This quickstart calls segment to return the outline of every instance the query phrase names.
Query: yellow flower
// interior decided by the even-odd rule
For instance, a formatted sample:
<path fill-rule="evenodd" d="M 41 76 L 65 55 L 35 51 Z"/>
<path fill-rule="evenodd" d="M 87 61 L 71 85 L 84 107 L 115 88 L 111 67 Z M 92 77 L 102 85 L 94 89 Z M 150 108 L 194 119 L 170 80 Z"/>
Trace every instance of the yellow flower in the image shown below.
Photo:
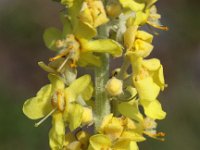
<path fill-rule="evenodd" d="M 85 0 L 85 3 L 84 1 L 83 6 L 79 16 L 81 21 L 85 23 L 87 23 L 93 26 L 93 27 L 97 27 L 103 24 L 104 24 L 109 21 L 109 20 L 106 15 L 104 7 L 102 1 L 98 0 Z"/>
<path fill-rule="evenodd" d="M 150 59 L 148 60 L 142 60 L 136 64 L 134 65 L 136 66 L 140 66 L 135 70 L 139 70 L 133 77 L 133 81 L 136 88 L 138 92 L 139 96 L 140 102 L 144 108 L 145 114 L 149 117 L 153 119 L 164 119 L 166 115 L 166 114 L 162 109 L 161 105 L 158 100 L 156 100 L 160 90 L 163 90 L 165 85 L 164 80 L 162 65 L 161 65 L 159 60 L 157 59 Z M 133 64 L 133 68 L 134 70 L 134 66 Z"/>
<path fill-rule="evenodd" d="M 84 131 L 80 131 L 75 135 L 71 134 L 73 133 L 68 133 L 65 135 L 65 139 L 64 148 L 63 150 L 74 150 L 87 149 L 89 143 L 89 139 L 90 135 L 86 132 Z"/>
<path fill-rule="evenodd" d="M 134 26 L 130 26 L 126 31 L 124 34 L 124 42 L 127 49 L 127 53 L 126 54 L 131 56 L 133 55 L 139 57 L 146 57 L 150 54 L 153 49 L 153 45 L 151 44 L 153 39 L 153 36 L 150 34 L 144 31 L 140 30 L 137 31 L 137 28 L 139 27 Z"/>
<path fill-rule="evenodd" d="M 100 127 L 99 132 L 104 134 L 110 137 L 111 140 L 113 141 L 120 137 L 121 134 L 123 130 L 122 122 L 121 122 L 120 118 L 113 117 L 113 114 L 111 114 L 109 115 L 104 117 L 104 118 Z"/>
<path fill-rule="evenodd" d="M 50 59 L 50 61 L 54 61 L 60 58 L 65 57 L 66 59 L 65 63 L 69 61 L 70 60 L 72 60 L 72 66 L 76 66 L 77 61 L 81 66 L 92 65 L 100 66 L 101 64 L 99 57 L 98 57 L 92 53 L 108 53 L 114 56 L 120 56 L 122 52 L 122 48 L 118 43 L 113 40 L 109 39 L 105 39 L 93 40 L 91 39 L 96 36 L 96 31 L 95 27 L 94 27 L 86 21 L 79 19 L 78 16 L 80 15 L 81 7 L 82 3 L 80 1 L 80 5 L 78 2 L 68 9 L 70 19 L 63 16 L 62 22 L 63 22 L 64 27 L 62 32 L 59 30 L 55 28 L 50 28 L 46 29 L 44 35 L 44 39 L 45 43 L 48 48 L 59 52 L 60 53 L 56 56 Z M 96 4 L 94 5 L 95 11 L 98 10 L 96 3 L 98 3 L 101 1 L 88 1 L 88 3 Z M 95 25 L 99 25 L 98 20 L 97 19 Z"/>
<path fill-rule="evenodd" d="M 31 119 L 38 119 L 43 118 L 42 120 L 35 124 L 35 126 L 39 126 L 45 119 L 47 119 L 51 114 L 53 118 L 52 123 L 52 128 L 49 133 L 50 143 L 51 148 L 54 149 L 57 147 L 62 147 L 63 145 L 63 137 L 65 134 L 65 122 L 68 121 L 70 122 L 69 126 L 70 126 L 72 130 L 73 130 L 78 127 L 81 123 L 88 123 L 91 119 L 93 117 L 87 118 L 83 118 L 83 115 L 81 110 L 84 110 L 84 107 L 78 104 L 73 104 L 76 100 L 88 86 L 90 84 L 90 80 L 91 80 L 90 76 L 88 75 L 83 76 L 71 83 L 69 87 L 65 88 L 65 85 L 63 79 L 53 74 L 49 74 L 49 79 L 51 82 L 51 84 L 46 85 L 40 89 L 40 90 L 35 97 L 29 99 L 24 103 L 23 110 L 24 114 Z M 75 106 L 79 106 L 74 110 L 73 108 L 77 107 Z M 89 112 L 87 109 L 86 113 L 88 114 Z M 74 112 L 76 112 L 72 115 L 69 115 L 73 113 Z M 81 118 L 77 119 L 73 117 Z"/>

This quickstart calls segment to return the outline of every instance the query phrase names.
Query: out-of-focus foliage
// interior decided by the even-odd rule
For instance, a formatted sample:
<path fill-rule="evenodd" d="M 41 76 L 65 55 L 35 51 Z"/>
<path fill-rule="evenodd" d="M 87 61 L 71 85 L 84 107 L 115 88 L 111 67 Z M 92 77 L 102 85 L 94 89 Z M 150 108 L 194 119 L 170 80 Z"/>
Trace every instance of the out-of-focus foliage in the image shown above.
<path fill-rule="evenodd" d="M 20 150 L 48 149 L 48 135 L 44 134 L 48 132 L 49 128 L 46 123 L 42 124 L 38 129 L 34 128 L 34 122 L 29 121 L 22 113 L 21 109 L 24 99 L 33 96 L 31 93 L 35 93 L 46 82 L 45 75 L 37 66 L 35 62 L 44 58 L 48 58 L 53 55 L 48 53 L 42 41 L 42 36 L 43 30 L 51 24 L 59 26 L 56 15 L 60 8 L 56 7 L 56 4 L 47 0 L 42 1 L 38 0 L 21 1 L 13 0 L 2 0 L 0 3 L 0 62 L 1 66 L 0 77 L 0 118 L 1 122 L 0 131 L 0 149 L 11 150 L 11 149 Z M 167 1 L 159 1 L 158 5 L 159 11 L 163 16 L 163 24 L 168 25 L 170 29 L 168 32 L 161 32 L 160 37 L 155 39 L 155 49 L 151 57 L 157 57 L 161 58 L 162 63 L 165 67 L 165 73 L 166 81 L 170 86 L 159 99 L 162 99 L 162 103 L 168 115 L 166 119 L 159 123 L 162 128 L 167 134 L 165 143 L 161 143 L 148 141 L 141 145 L 141 149 L 154 150 L 175 150 L 179 149 L 184 150 L 197 150 L 200 146 L 199 140 L 200 136 L 200 121 L 199 117 L 200 109 L 200 65 L 200 32 L 199 28 L 200 24 L 200 17 L 199 8 L 200 2 L 197 0 L 169 0 Z M 117 63 L 112 64 L 117 66 Z"/>

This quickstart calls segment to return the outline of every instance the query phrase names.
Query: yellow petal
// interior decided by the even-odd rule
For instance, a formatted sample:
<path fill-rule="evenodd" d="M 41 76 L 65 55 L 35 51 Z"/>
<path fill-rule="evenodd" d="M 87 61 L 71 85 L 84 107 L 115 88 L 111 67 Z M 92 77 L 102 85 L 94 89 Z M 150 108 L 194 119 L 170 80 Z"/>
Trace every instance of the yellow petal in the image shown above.
<path fill-rule="evenodd" d="M 121 134 L 120 139 L 126 139 L 127 140 L 140 142 L 146 140 L 143 136 L 143 135 L 138 133 L 133 130 L 127 130 L 125 131 Z"/>
<path fill-rule="evenodd" d="M 106 136 L 102 134 L 96 134 L 98 135 L 93 135 L 95 136 L 90 137 L 90 145 L 88 150 L 99 150 L 103 149 L 107 150 L 106 149 L 111 147 L 112 144 L 109 138 Z"/>
<path fill-rule="evenodd" d="M 56 41 L 62 38 L 62 32 L 56 28 L 50 27 L 52 28 L 47 28 L 44 33 L 43 37 L 46 47 L 52 50 L 56 51 L 58 50 L 56 46 Z"/>
<path fill-rule="evenodd" d="M 104 53 L 108 53 L 116 57 L 117 57 L 121 56 L 122 52 L 122 48 L 121 45 L 113 40 L 109 39 L 102 39 L 98 40 L 94 40 L 90 41 L 86 40 L 81 40 L 82 51 L 87 52 L 91 52 Z"/>
<path fill-rule="evenodd" d="M 83 108 L 82 120 L 82 124 L 88 124 L 92 122 L 93 120 L 93 114 L 91 109 L 86 107 Z"/>
<path fill-rule="evenodd" d="M 128 8 L 134 11 L 140 11 L 144 9 L 145 5 L 144 3 L 139 3 L 135 1 L 137 0 L 119 0 L 119 1 L 124 8 Z"/>
<path fill-rule="evenodd" d="M 82 146 L 80 142 L 78 141 L 73 141 L 73 142 L 68 145 L 67 144 L 66 150 L 81 150 Z"/>
<path fill-rule="evenodd" d="M 104 134 L 108 135 L 112 141 L 113 141 L 120 137 L 121 133 L 122 135 L 123 127 L 121 121 L 119 118 L 113 117 L 111 121 L 112 122 L 110 122 L 107 124 L 106 125 L 102 130 Z"/>
<path fill-rule="evenodd" d="M 165 118 L 166 116 L 166 111 L 165 113 L 162 109 L 162 107 L 159 101 L 157 100 L 150 101 L 142 99 L 140 101 L 142 105 L 144 108 L 145 114 L 149 117 L 153 119 L 157 119 L 161 120 Z"/>
<path fill-rule="evenodd" d="M 147 21 L 149 14 L 148 12 L 144 13 L 143 11 L 138 11 L 140 12 L 136 12 L 135 21 L 134 19 L 134 24 L 133 25 L 139 26 L 144 25 Z"/>
<path fill-rule="evenodd" d="M 145 41 L 149 43 L 151 43 L 153 39 L 153 35 L 141 30 L 139 30 L 138 32 L 137 30 L 136 36 L 137 38 Z"/>
<path fill-rule="evenodd" d="M 127 49 L 128 49 L 132 48 L 134 43 L 136 34 L 138 32 L 136 32 L 138 28 L 138 26 L 130 26 L 126 31 L 124 34 L 124 43 Z"/>
<path fill-rule="evenodd" d="M 161 90 L 164 90 L 165 86 L 165 83 L 163 69 L 162 64 L 159 69 L 158 69 L 156 73 L 154 73 L 153 78 L 154 78 L 154 82 L 160 86 Z"/>
<path fill-rule="evenodd" d="M 147 77 L 143 79 L 137 79 L 139 80 L 134 79 L 134 84 L 138 92 L 140 99 L 145 99 L 151 101 L 151 100 L 155 100 L 157 97 L 160 91 L 160 87 L 156 84 L 154 82 L 152 78 L 151 77 Z"/>
<path fill-rule="evenodd" d="M 142 65 L 150 71 L 154 71 L 158 70 L 161 65 L 159 60 L 154 58 L 153 59 L 143 60 Z"/>
<path fill-rule="evenodd" d="M 69 112 L 69 127 L 71 131 L 75 130 L 76 128 L 80 126 L 82 122 L 83 108 L 81 105 L 77 104 L 70 104 L 68 114 Z"/>
<path fill-rule="evenodd" d="M 99 57 L 91 53 L 81 53 L 80 57 L 78 62 L 81 67 L 90 66 L 95 66 L 100 67 L 101 65 L 101 61 Z"/>
<path fill-rule="evenodd" d="M 119 140 L 114 144 L 112 148 L 116 150 L 139 150 L 139 149 L 136 142 L 135 141 L 131 141 L 126 139 L 124 140 Z"/>
<path fill-rule="evenodd" d="M 52 115 L 52 127 L 49 133 L 49 144 L 51 148 L 51 149 L 55 150 L 53 149 L 57 150 L 62 149 L 63 145 L 64 145 L 65 133 L 65 127 L 64 122 L 62 117 L 62 113 L 58 112 Z"/>
<path fill-rule="evenodd" d="M 90 39 L 94 37 L 95 35 L 96 37 L 97 32 L 95 28 L 89 24 L 88 23 L 84 23 L 80 21 L 79 20 L 78 24 L 74 29 L 74 33 L 76 36 L 76 37 L 81 39 L 82 38 L 86 39 Z"/>
<path fill-rule="evenodd" d="M 25 115 L 31 119 L 38 119 L 43 117 L 47 115 L 52 109 L 51 101 L 50 100 L 52 87 L 50 84 L 48 84 L 40 89 L 36 96 L 36 97 L 31 98 L 26 101 L 23 106 L 23 111 Z"/>
<path fill-rule="evenodd" d="M 72 82 L 70 86 L 69 87 L 65 89 L 65 93 L 66 97 L 70 102 L 75 101 L 78 96 L 82 94 L 87 87 L 88 87 L 91 82 L 91 78 L 90 75 L 85 75 L 81 77 Z"/>
<path fill-rule="evenodd" d="M 146 57 L 150 54 L 153 49 L 153 45 L 149 43 L 139 39 L 137 39 L 134 44 L 135 51 L 134 49 L 135 56 L 136 55 L 139 57 Z"/>
<path fill-rule="evenodd" d="M 142 115 L 139 111 L 138 107 L 136 103 L 132 104 L 130 104 L 127 102 L 123 102 L 118 105 L 118 110 L 122 115 L 138 121 L 139 121 L 139 122 L 143 120 L 143 116 Z"/>
<path fill-rule="evenodd" d="M 88 101 L 92 98 L 94 90 L 93 87 L 92 83 L 91 81 L 87 88 L 83 91 L 81 97 L 82 95 L 82 98 L 86 101 Z"/>
<path fill-rule="evenodd" d="M 49 74 L 48 77 L 52 85 L 52 92 L 59 89 L 64 89 L 65 86 L 64 83 L 63 79 L 57 75 L 53 74 Z"/>

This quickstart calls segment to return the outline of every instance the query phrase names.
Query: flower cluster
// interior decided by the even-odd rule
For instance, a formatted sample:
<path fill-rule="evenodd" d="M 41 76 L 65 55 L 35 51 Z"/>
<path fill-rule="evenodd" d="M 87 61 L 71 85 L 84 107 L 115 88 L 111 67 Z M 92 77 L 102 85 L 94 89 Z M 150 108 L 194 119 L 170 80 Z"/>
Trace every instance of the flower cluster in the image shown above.
<path fill-rule="evenodd" d="M 160 21 L 161 15 L 157 13 L 155 4 L 158 0 L 56 0 L 64 7 L 60 15 L 61 21 L 63 26 L 62 30 L 52 27 L 45 30 L 43 38 L 46 46 L 58 54 L 49 59 L 49 63 L 39 62 L 38 64 L 42 69 L 48 73 L 49 84 L 43 86 L 35 96 L 25 101 L 23 108 L 24 115 L 33 120 L 42 119 L 34 125 L 37 127 L 48 118 L 52 116 L 52 126 L 49 132 L 49 144 L 52 150 L 139 150 L 137 143 L 145 141 L 147 136 L 163 141 L 164 133 L 156 131 L 157 124 L 155 120 L 161 120 L 166 117 L 166 113 L 162 110 L 162 106 L 157 98 L 159 94 L 166 86 L 163 73 L 163 68 L 159 60 L 155 58 L 147 58 L 154 48 L 152 44 L 153 38 L 152 34 L 143 30 L 142 26 L 147 26 L 151 27 L 150 33 L 155 28 L 165 30 L 168 28 L 161 25 Z M 122 66 L 112 71 L 110 79 L 108 79 L 109 69 L 109 56 L 116 57 L 122 57 L 123 61 Z M 95 72 L 94 79 L 88 74 L 78 77 L 78 67 L 89 68 Z M 129 67 L 133 70 L 128 72 Z"/>

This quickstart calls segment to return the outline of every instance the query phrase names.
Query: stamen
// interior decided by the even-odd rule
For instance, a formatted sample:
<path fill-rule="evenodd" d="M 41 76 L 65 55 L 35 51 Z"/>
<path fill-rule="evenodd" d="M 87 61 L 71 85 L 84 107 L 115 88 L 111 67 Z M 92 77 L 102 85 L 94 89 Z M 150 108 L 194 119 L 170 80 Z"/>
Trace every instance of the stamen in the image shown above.
<path fill-rule="evenodd" d="M 148 24 L 154 27 L 155 28 L 166 31 L 168 31 L 170 29 L 166 26 L 159 26 L 152 23 L 148 21 L 147 20 L 147 24 Z"/>
<path fill-rule="evenodd" d="M 57 70 L 57 72 L 60 72 L 69 59 L 70 58 L 69 54 L 66 59 L 64 61 L 59 67 Z"/>
<path fill-rule="evenodd" d="M 71 45 L 69 46 L 68 46 L 66 50 L 65 49 L 63 53 L 62 51 L 62 53 L 57 55 L 57 56 L 54 57 L 49 59 L 50 62 L 51 60 L 51 62 L 56 60 L 65 56 L 70 52 L 68 51 L 74 47 Z"/>
<path fill-rule="evenodd" d="M 37 127 L 42 123 L 50 116 L 58 109 L 56 108 L 54 109 L 42 119 L 37 123 L 36 122 L 34 126 Z"/>
<path fill-rule="evenodd" d="M 164 138 L 160 138 L 163 137 L 165 136 L 165 133 L 161 132 L 154 134 L 149 133 L 147 132 L 143 132 L 143 133 L 152 138 L 163 142 L 164 141 L 166 140 Z M 159 137 L 158 138 L 158 136 L 159 136 Z"/>

